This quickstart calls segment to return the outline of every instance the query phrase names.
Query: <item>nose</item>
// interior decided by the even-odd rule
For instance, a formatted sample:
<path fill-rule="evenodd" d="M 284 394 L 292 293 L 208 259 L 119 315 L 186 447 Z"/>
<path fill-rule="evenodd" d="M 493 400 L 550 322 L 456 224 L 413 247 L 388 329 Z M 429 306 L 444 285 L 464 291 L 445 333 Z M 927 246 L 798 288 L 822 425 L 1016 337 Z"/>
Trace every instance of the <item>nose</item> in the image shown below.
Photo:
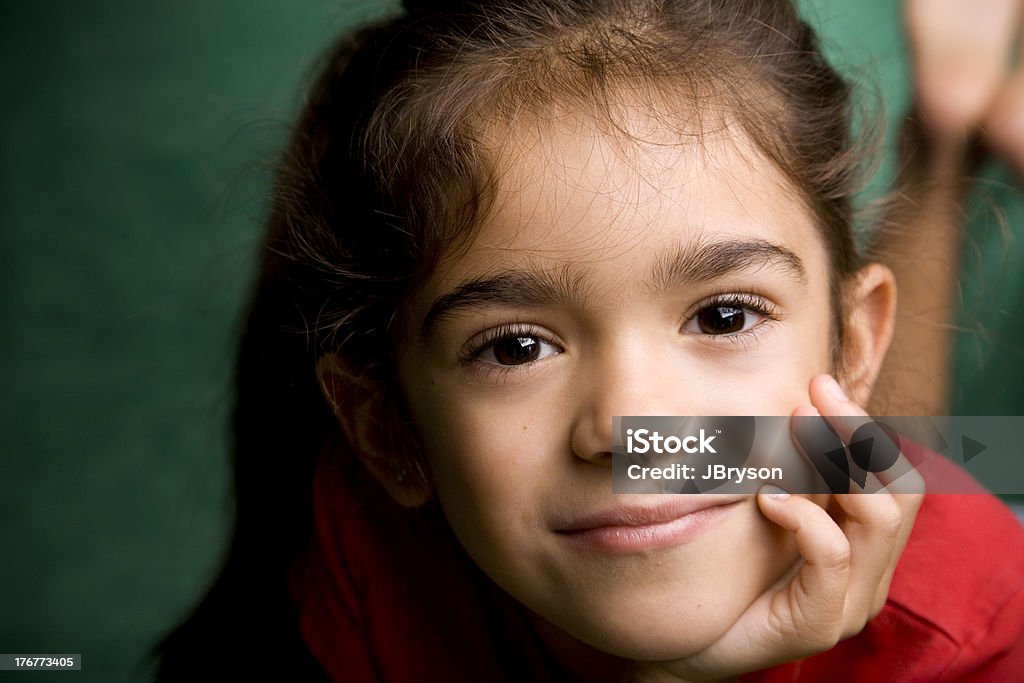
<path fill-rule="evenodd" d="M 683 383 L 679 381 L 680 369 L 674 365 L 670 354 L 627 343 L 594 350 L 591 361 L 583 363 L 574 380 L 575 392 L 575 414 L 571 429 L 571 448 L 576 457 L 599 464 L 611 466 L 611 451 L 614 438 L 613 418 L 617 416 L 670 415 L 687 415 Z"/>

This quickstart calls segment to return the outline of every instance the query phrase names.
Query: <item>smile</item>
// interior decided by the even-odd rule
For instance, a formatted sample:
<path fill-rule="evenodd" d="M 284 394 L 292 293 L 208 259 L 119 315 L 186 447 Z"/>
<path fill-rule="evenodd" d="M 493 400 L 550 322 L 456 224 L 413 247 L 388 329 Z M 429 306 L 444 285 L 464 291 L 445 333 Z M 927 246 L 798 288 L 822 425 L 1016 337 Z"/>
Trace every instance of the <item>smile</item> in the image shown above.
<path fill-rule="evenodd" d="M 675 547 L 691 540 L 722 519 L 747 496 L 688 495 L 676 497 L 666 503 L 654 506 L 618 506 L 580 517 L 557 529 L 556 533 L 584 550 L 615 555 L 630 554 Z"/>

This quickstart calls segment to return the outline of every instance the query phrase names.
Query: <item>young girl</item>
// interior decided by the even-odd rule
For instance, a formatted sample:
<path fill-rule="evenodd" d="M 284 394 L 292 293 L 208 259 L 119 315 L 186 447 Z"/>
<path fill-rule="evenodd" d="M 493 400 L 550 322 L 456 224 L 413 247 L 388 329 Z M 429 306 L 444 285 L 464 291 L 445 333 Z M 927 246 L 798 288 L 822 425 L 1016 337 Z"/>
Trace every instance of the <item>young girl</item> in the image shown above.
<path fill-rule="evenodd" d="M 1024 533 L 991 496 L 851 495 L 664 496 L 614 495 L 611 488 L 612 417 L 621 415 L 862 415 L 892 334 L 896 289 L 889 269 L 860 261 L 852 241 L 850 200 L 858 155 L 849 141 L 848 88 L 820 57 L 812 34 L 783 0 L 452 2 L 410 4 L 408 15 L 345 39 L 328 58 L 282 164 L 262 271 L 240 350 L 235 428 L 237 525 L 223 574 L 195 615 L 166 640 L 160 680 L 193 679 L 197 674 L 339 681 L 584 680 L 1015 680 L 1024 673 Z"/>

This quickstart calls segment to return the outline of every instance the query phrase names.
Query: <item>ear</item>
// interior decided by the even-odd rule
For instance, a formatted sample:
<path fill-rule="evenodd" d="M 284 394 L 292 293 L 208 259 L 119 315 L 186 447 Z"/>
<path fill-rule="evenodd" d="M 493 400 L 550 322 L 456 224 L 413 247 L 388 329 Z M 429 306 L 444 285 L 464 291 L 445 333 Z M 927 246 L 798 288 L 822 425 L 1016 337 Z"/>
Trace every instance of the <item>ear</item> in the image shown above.
<path fill-rule="evenodd" d="M 393 399 L 389 401 L 379 383 L 352 372 L 347 363 L 336 353 L 328 353 L 318 359 L 316 370 L 322 392 L 330 405 L 348 442 L 361 462 L 394 501 L 406 507 L 416 507 L 429 500 L 433 491 L 415 435 L 401 426 L 403 422 L 400 410 Z"/>
<path fill-rule="evenodd" d="M 895 321 L 897 295 L 894 275 L 888 267 L 877 263 L 873 263 L 864 267 L 853 276 L 844 287 L 846 322 L 841 378 L 839 378 L 849 396 L 860 405 L 867 405 L 892 338 Z"/>

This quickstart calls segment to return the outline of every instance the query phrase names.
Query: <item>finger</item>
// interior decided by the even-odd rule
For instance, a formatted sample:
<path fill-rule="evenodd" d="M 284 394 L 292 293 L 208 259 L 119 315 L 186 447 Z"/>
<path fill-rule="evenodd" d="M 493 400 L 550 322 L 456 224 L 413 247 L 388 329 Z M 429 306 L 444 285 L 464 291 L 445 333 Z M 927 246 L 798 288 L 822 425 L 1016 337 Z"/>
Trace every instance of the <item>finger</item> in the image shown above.
<path fill-rule="evenodd" d="M 834 496 L 833 500 L 841 510 L 837 520 L 850 545 L 850 567 L 847 593 L 844 605 L 842 638 L 850 637 L 860 632 L 869 620 L 880 612 L 887 598 L 889 585 L 902 548 L 899 541 L 904 524 L 903 511 L 890 493 L 884 492 L 872 494 L 845 494 Z"/>
<path fill-rule="evenodd" d="M 1018 33 L 1016 41 L 1017 53 L 1017 63 L 1014 71 L 1003 82 L 982 124 L 983 134 L 990 147 L 1011 166 L 1020 180 L 1024 181 L 1024 52 L 1021 48 L 1021 44 L 1024 40 L 1024 0 L 1017 0 L 1017 21 Z"/>
<path fill-rule="evenodd" d="M 720 639 L 709 647 L 686 660 L 686 671 L 704 676 L 707 672 L 738 673 L 769 664 L 801 658 L 832 648 L 841 636 L 842 612 L 849 568 L 849 546 L 841 530 L 821 507 L 807 499 L 768 486 L 762 488 L 757 497 L 760 508 L 767 518 L 793 534 L 801 558 L 794 568 L 758 598 Z"/>
<path fill-rule="evenodd" d="M 983 134 L 989 146 L 1011 166 L 1020 178 L 1024 180 L 1024 65 L 1021 65 L 1013 76 L 1008 79 L 997 96 L 982 126 Z"/>
<path fill-rule="evenodd" d="M 878 492 L 883 486 L 891 493 L 924 493 L 923 481 L 913 465 L 902 453 L 899 434 L 883 421 L 876 421 L 858 404 L 850 399 L 837 381 L 831 375 L 819 375 L 811 381 L 809 392 L 811 400 L 821 416 L 825 418 L 837 438 L 824 441 L 825 447 L 813 442 L 821 439 L 806 439 L 798 430 L 794 436 L 807 456 L 812 459 L 821 454 L 807 451 L 809 449 L 827 447 L 827 443 L 848 445 L 849 459 L 862 472 L 856 476 L 860 491 Z M 839 487 L 833 487 L 833 491 L 839 492 Z"/>
<path fill-rule="evenodd" d="M 791 581 L 768 598 L 766 623 L 785 640 L 803 642 L 811 652 L 835 644 L 842 633 L 844 604 L 849 580 L 851 549 L 847 538 L 825 510 L 809 500 L 784 493 L 772 487 L 764 487 L 757 497 L 759 507 L 767 518 L 793 534 L 803 563 Z"/>
<path fill-rule="evenodd" d="M 907 0 L 904 4 L 904 18 L 917 80 L 917 99 L 926 125 L 938 134 L 964 136 L 967 130 L 979 124 L 984 114 L 989 108 L 1004 78 L 1015 36 L 1019 0 Z"/>
<path fill-rule="evenodd" d="M 834 496 L 839 525 L 849 540 L 851 547 L 850 587 L 848 591 L 845 613 L 845 637 L 860 632 L 867 620 L 878 614 L 884 606 L 898 560 L 907 541 L 923 497 L 923 479 L 899 449 L 899 437 L 894 433 L 885 432 L 857 403 L 851 401 L 832 377 L 825 375 L 811 380 L 810 397 L 834 427 L 841 440 L 850 444 L 851 453 L 859 446 L 869 451 L 867 458 L 862 451 L 856 459 L 877 471 L 869 474 L 878 485 L 864 487 L 863 491 L 876 491 L 870 494 L 858 493 Z M 871 467 L 871 460 L 882 460 L 879 467 Z M 890 452 L 879 457 L 875 454 L 887 448 Z"/>
<path fill-rule="evenodd" d="M 809 394 L 812 404 L 823 417 L 830 418 L 829 422 L 843 441 L 847 444 L 857 428 L 872 420 L 868 413 L 858 404 L 850 399 L 843 388 L 834 377 L 828 374 L 823 374 L 812 379 L 809 388 Z"/>
<path fill-rule="evenodd" d="M 874 596 L 871 617 L 875 616 L 882 610 L 887 599 L 895 571 L 899 560 L 912 532 L 914 522 L 924 499 L 924 494 L 898 494 L 891 494 L 892 499 L 899 508 L 901 519 L 900 528 L 893 546 L 893 556 L 877 586 Z"/>
<path fill-rule="evenodd" d="M 859 405 L 849 400 L 841 388 L 830 375 L 819 375 L 812 380 L 810 386 L 810 398 L 814 405 L 796 410 L 790 422 L 793 440 L 802 454 L 813 467 L 832 493 L 846 493 L 851 490 L 851 478 L 863 489 L 867 480 L 861 471 L 851 470 L 847 445 L 864 424 L 871 425 L 871 420 Z"/>

